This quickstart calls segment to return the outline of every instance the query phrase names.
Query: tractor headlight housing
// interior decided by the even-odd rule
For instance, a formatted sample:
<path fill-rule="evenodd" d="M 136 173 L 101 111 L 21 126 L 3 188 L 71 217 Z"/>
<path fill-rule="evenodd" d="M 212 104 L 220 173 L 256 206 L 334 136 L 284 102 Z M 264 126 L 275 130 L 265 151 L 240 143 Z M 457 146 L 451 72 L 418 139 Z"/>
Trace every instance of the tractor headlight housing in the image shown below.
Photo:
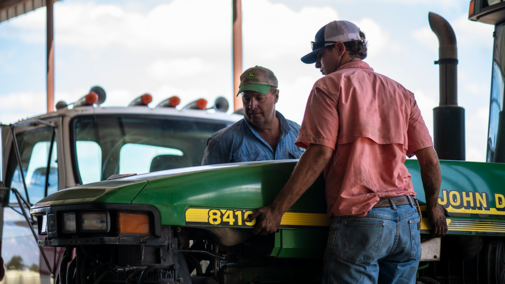
<path fill-rule="evenodd" d="M 110 217 L 109 212 L 102 211 L 100 212 L 82 212 L 80 215 L 81 226 L 80 227 L 80 231 L 85 232 L 109 232 L 110 228 Z"/>
<path fill-rule="evenodd" d="M 63 213 L 63 230 L 62 228 L 63 233 L 76 233 L 76 216 L 75 212 L 65 212 L 67 213 Z"/>

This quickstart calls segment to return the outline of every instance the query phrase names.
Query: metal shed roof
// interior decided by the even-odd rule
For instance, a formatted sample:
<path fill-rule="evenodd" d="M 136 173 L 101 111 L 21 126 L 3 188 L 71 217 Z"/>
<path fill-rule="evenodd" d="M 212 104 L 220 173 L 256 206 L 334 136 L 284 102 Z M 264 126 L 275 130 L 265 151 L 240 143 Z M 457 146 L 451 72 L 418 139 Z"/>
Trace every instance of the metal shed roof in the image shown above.
<path fill-rule="evenodd" d="M 38 8 L 46 6 L 46 0 L 0 0 L 0 23 L 8 20 L 17 16 L 25 14 Z M 60 1 L 56 0 L 53 2 Z"/>

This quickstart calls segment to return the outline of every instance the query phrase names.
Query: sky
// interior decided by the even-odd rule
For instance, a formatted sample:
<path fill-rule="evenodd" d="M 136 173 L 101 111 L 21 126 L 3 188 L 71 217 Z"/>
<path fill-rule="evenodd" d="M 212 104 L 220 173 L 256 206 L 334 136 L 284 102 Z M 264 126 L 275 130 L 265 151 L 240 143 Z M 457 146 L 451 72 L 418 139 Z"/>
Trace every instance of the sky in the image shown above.
<path fill-rule="evenodd" d="M 469 0 L 353 0 L 339 1 L 317 0 L 242 0 L 243 12 L 243 69 L 257 65 L 272 69 L 279 81 L 280 98 L 276 108 L 287 118 L 301 124 L 308 95 L 314 82 L 322 76 L 314 66 L 301 63 L 300 58 L 310 51 L 310 44 L 319 28 L 333 20 L 349 20 L 358 25 L 367 36 L 369 51 L 366 61 L 374 70 L 399 82 L 414 93 L 430 132 L 433 133 L 433 108 L 439 105 L 439 67 L 433 63 L 438 57 L 438 41 L 428 24 L 428 12 L 434 12 L 444 17 L 454 28 L 458 43 L 458 86 L 459 104 L 466 110 L 466 158 L 471 161 L 485 161 L 492 62 L 493 26 L 467 20 Z M 231 0 L 147 0 L 143 1 L 121 0 L 66 0 L 55 3 L 55 101 L 64 100 L 70 104 L 87 93 L 92 86 L 100 85 L 107 91 L 107 98 L 103 106 L 125 106 L 136 97 L 147 92 L 153 95 L 153 107 L 160 101 L 173 95 L 179 95 L 182 105 L 199 98 L 206 98 L 210 105 L 217 96 L 225 96 L 232 103 L 232 67 Z M 0 24 L 0 122 L 7 123 L 44 113 L 46 109 L 46 82 L 45 7 Z"/>

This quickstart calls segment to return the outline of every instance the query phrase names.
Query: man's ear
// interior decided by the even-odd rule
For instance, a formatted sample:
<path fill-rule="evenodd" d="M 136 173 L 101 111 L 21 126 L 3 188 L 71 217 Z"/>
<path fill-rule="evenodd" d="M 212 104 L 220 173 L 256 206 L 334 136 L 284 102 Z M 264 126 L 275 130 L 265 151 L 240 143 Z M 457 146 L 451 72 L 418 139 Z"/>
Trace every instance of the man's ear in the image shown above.
<path fill-rule="evenodd" d="M 337 42 L 335 45 L 335 47 L 337 50 L 339 56 L 341 57 L 345 53 L 346 49 L 345 45 L 341 42 Z"/>
<path fill-rule="evenodd" d="M 275 90 L 277 91 L 272 95 L 275 97 L 274 103 L 277 103 L 279 98 L 279 90 Z"/>

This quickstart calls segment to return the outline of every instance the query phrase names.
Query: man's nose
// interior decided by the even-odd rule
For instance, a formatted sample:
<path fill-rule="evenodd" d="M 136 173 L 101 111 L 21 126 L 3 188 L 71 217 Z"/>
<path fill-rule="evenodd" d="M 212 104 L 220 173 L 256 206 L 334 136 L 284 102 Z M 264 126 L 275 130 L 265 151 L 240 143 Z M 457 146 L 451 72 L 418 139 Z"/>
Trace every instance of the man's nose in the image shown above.
<path fill-rule="evenodd" d="M 249 103 L 249 108 L 251 109 L 255 109 L 257 106 L 257 101 L 255 99 L 251 99 Z"/>
<path fill-rule="evenodd" d="M 321 61 L 318 59 L 317 59 L 315 64 L 315 68 L 321 68 Z"/>

